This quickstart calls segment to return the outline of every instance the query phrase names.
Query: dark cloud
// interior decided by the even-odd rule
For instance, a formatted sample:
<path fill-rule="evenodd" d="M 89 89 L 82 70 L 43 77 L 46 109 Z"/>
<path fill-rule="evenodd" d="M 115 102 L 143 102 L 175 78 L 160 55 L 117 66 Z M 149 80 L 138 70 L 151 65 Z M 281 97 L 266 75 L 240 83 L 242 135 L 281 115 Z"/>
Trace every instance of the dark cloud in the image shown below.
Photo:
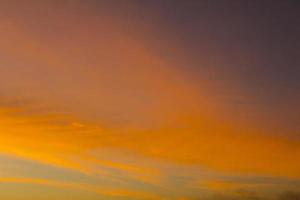
<path fill-rule="evenodd" d="M 300 200 L 300 192 L 286 191 L 279 195 L 278 199 L 281 200 Z"/>
<path fill-rule="evenodd" d="M 250 191 L 246 190 L 238 190 L 233 193 L 216 193 L 209 196 L 200 198 L 196 198 L 195 200 L 299 200 L 300 198 L 300 192 L 294 191 L 285 191 L 280 193 L 276 195 L 265 195 L 263 196 L 255 192 Z"/>

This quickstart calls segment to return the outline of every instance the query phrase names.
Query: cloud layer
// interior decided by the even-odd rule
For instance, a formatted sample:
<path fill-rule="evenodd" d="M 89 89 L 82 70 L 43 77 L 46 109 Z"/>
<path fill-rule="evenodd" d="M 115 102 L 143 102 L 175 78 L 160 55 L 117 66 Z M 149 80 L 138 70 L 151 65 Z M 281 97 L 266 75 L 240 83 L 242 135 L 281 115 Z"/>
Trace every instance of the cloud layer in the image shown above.
<path fill-rule="evenodd" d="M 255 5 L 259 8 L 258 15 L 251 5 L 245 7 L 237 3 L 227 4 L 223 2 L 216 4 L 205 2 L 194 3 L 172 2 L 165 1 L 153 3 L 131 1 L 127 3 L 112 1 L 33 1 L 28 2 L 14 1 L 0 1 L 0 154 L 0 198 L 15 200 L 23 198 L 11 191 L 21 191 L 26 199 L 70 198 L 75 199 L 201 199 L 214 200 L 265 199 L 298 200 L 300 171 L 299 108 L 299 81 L 294 77 L 300 74 L 294 67 L 298 61 L 292 54 L 297 49 L 291 42 L 293 35 L 291 26 L 284 27 L 291 32 L 285 36 L 275 34 L 270 40 L 263 37 L 274 30 L 281 30 L 281 25 L 272 24 L 270 20 L 280 8 L 284 14 L 276 20 L 283 22 L 289 20 L 293 25 L 295 10 L 287 4 L 280 5 L 276 2 L 270 9 L 270 17 L 264 14 L 267 8 L 264 3 Z M 288 55 L 275 45 L 279 37 L 284 44 L 282 48 L 292 53 Z"/>

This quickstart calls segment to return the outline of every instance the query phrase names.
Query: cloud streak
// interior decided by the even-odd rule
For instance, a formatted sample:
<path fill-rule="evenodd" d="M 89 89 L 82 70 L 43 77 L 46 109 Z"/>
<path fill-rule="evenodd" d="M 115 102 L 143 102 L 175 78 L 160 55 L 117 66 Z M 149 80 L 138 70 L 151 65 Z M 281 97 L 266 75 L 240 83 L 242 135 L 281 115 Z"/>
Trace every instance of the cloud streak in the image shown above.
<path fill-rule="evenodd" d="M 163 198 L 193 198 L 205 193 L 220 191 L 226 192 L 242 188 L 250 189 L 260 194 L 261 190 L 282 191 L 293 189 L 300 177 L 299 102 L 299 95 L 290 96 L 298 83 L 283 78 L 288 87 L 280 87 L 282 83 L 276 83 L 281 66 L 276 61 L 281 60 L 273 55 L 279 53 L 272 39 L 261 41 L 260 35 L 278 29 L 269 24 L 269 30 L 258 24 L 250 5 L 249 10 L 240 5 L 221 3 L 215 6 L 205 2 L 193 3 L 157 3 L 135 2 L 121 3 L 106 1 L 63 1 L 59 2 L 34 0 L 28 3 L 13 1 L 0 2 L 0 152 L 32 161 L 78 173 L 88 177 L 88 183 L 61 181 L 52 181 L 44 176 L 37 178 L 33 177 L 0 178 L 5 183 L 26 183 L 86 190 L 109 196 L 125 196 L 140 199 Z M 257 15 L 268 21 L 269 17 L 259 10 Z M 283 53 L 282 59 L 299 66 Z M 247 195 L 223 199 L 250 199 Z M 267 66 L 273 63 L 275 72 L 266 75 L 270 70 Z M 278 98 L 278 89 L 288 96 Z M 291 10 L 282 17 L 288 17 L 295 12 Z M 262 177 L 272 177 L 277 180 L 267 181 Z M 294 50 L 294 46 L 288 45 L 284 49 Z M 251 45 L 246 38 L 251 38 L 255 41 Z M 107 185 L 107 190 L 100 189 L 100 185 Z M 110 189 L 112 184 L 116 184 L 118 189 Z M 270 10 L 278 10 L 276 3 Z M 253 78 L 253 73 L 263 77 Z M 257 6 L 264 11 L 264 4 Z M 14 172 L 6 172 L 13 177 Z M 293 183 L 285 180 L 296 180 Z"/>

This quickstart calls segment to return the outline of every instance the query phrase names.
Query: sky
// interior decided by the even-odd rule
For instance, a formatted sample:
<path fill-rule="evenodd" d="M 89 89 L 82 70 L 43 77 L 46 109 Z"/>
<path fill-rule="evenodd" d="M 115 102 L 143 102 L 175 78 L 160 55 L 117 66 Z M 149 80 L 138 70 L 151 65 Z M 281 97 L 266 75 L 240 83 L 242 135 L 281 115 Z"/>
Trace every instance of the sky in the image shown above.
<path fill-rule="evenodd" d="M 0 199 L 11 200 L 236 200 L 298 200 L 300 196 L 300 19 L 299 11 L 300 5 L 298 1 L 256 0 L 252 1 L 204 0 L 198 1 L 156 0 L 152 1 L 140 0 L 42 0 L 0 0 Z"/>

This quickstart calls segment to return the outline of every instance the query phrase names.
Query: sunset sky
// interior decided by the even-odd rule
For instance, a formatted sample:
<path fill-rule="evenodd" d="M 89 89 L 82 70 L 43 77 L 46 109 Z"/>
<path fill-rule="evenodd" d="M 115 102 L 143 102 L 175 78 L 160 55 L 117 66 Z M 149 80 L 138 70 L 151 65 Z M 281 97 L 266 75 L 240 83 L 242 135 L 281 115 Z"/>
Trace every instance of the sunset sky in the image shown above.
<path fill-rule="evenodd" d="M 82 0 L 0 0 L 0 199 L 7 200 L 300 200 L 300 1 L 261 0 Z"/>

